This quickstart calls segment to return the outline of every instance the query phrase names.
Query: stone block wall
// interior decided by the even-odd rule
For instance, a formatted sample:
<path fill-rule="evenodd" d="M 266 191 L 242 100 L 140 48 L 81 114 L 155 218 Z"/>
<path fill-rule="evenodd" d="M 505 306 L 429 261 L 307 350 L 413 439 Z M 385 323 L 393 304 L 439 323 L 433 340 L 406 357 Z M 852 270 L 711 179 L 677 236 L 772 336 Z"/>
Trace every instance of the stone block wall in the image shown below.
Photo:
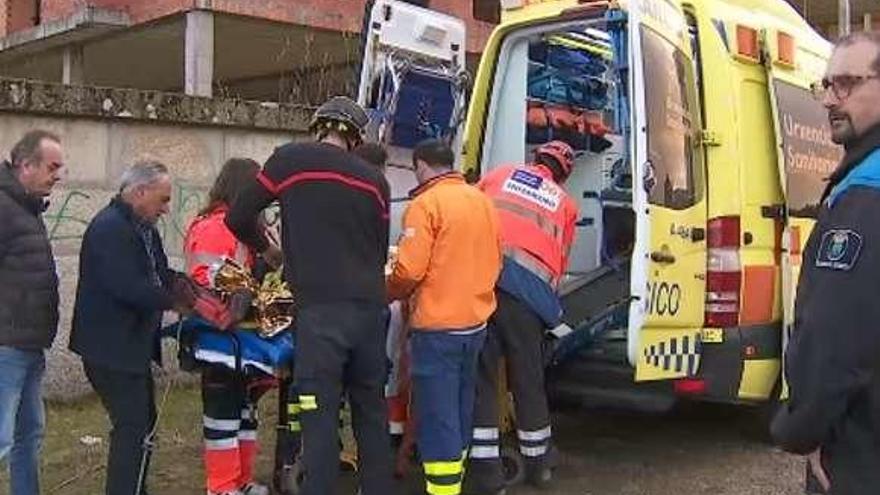
<path fill-rule="evenodd" d="M 172 263 L 180 266 L 183 235 L 190 221 L 205 201 L 207 191 L 223 162 L 230 157 L 248 157 L 264 163 L 276 146 L 303 136 L 302 118 L 311 110 L 305 108 L 278 106 L 267 108 L 247 102 L 192 98 L 159 93 L 69 87 L 0 79 L 0 155 L 6 158 L 16 140 L 30 129 L 43 128 L 60 134 L 65 151 L 66 177 L 51 197 L 51 205 L 45 216 L 61 278 L 61 328 L 48 358 L 46 393 L 51 398 L 65 399 L 75 397 L 89 390 L 78 358 L 66 350 L 77 278 L 79 248 L 86 225 L 117 191 L 119 177 L 126 166 L 140 159 L 156 159 L 168 165 L 175 180 L 170 214 L 160 221 L 159 228 Z M 165 361 L 174 364 L 173 353 Z"/>

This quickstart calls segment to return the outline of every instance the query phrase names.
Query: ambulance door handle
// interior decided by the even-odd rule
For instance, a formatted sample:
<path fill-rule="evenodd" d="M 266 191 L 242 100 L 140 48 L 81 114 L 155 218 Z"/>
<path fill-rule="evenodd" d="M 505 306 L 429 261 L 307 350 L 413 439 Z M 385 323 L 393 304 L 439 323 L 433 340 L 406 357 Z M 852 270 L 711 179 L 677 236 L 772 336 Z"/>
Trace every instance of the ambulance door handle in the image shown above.
<path fill-rule="evenodd" d="M 690 238 L 692 242 L 700 242 L 706 240 L 706 230 L 701 227 L 692 227 Z"/>
<path fill-rule="evenodd" d="M 676 259 L 674 255 L 667 251 L 653 251 L 650 256 L 652 261 L 661 264 L 671 264 L 675 263 Z"/>

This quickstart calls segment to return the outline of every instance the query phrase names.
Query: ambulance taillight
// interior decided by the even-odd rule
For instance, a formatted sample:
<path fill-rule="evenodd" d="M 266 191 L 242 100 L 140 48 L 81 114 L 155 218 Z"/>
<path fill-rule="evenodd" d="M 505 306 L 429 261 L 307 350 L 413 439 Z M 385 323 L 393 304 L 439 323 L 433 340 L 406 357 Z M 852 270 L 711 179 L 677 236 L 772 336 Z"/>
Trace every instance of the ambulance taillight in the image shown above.
<path fill-rule="evenodd" d="M 737 326 L 740 319 L 741 288 L 742 268 L 740 256 L 740 218 L 735 216 L 713 218 L 708 222 L 707 237 L 708 248 L 705 311 L 705 326 L 713 328 L 721 328 Z"/>

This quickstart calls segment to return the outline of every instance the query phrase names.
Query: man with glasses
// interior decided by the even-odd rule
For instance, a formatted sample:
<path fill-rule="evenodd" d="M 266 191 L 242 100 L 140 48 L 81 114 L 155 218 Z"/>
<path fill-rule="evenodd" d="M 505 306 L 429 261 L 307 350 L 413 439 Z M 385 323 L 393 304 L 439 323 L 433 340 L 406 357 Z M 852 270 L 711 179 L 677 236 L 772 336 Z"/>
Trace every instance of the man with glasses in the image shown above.
<path fill-rule="evenodd" d="M 860 33 L 842 39 L 834 50 L 824 79 L 815 88 L 829 115 L 832 140 L 846 148 L 845 157 L 829 179 L 816 224 L 804 253 L 795 311 L 795 327 L 786 355 L 786 376 L 790 389 L 790 400 L 774 420 L 772 430 L 775 441 L 788 451 L 810 456 L 810 469 L 826 490 L 835 495 L 858 495 L 876 493 L 880 483 L 880 419 L 878 415 L 878 362 L 880 358 L 880 223 L 876 220 L 880 209 L 880 33 Z"/>

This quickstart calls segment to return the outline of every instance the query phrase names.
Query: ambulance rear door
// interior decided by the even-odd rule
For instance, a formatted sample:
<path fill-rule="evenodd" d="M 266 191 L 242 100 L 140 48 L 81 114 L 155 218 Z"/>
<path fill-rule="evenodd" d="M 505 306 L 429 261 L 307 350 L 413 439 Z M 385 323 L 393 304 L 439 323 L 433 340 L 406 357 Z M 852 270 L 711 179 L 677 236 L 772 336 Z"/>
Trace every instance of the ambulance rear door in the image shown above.
<path fill-rule="evenodd" d="M 632 265 L 631 293 L 634 297 L 630 310 L 628 332 L 628 355 L 630 363 L 636 367 L 636 381 L 662 380 L 692 376 L 698 371 L 701 352 L 700 337 L 704 319 L 706 276 L 707 203 L 703 154 L 700 140 L 701 118 L 690 40 L 687 35 L 685 15 L 678 4 L 667 0 L 637 0 L 629 2 L 630 90 L 633 99 L 631 150 L 633 174 L 633 203 L 636 216 L 636 237 Z"/>
<path fill-rule="evenodd" d="M 809 48 L 784 31 L 771 29 L 764 32 L 765 62 L 768 72 L 768 86 L 774 119 L 774 128 L 778 152 L 778 170 L 784 196 L 784 204 L 767 207 L 764 214 L 778 219 L 781 230 L 781 255 L 783 316 L 784 314 L 783 349 L 787 342 L 794 319 L 794 301 L 801 263 L 801 254 L 814 225 L 828 177 L 836 167 L 842 157 L 843 149 L 831 141 L 827 112 L 811 92 L 811 84 L 821 78 L 830 52 L 830 45 L 822 40 L 817 41 Z"/>

